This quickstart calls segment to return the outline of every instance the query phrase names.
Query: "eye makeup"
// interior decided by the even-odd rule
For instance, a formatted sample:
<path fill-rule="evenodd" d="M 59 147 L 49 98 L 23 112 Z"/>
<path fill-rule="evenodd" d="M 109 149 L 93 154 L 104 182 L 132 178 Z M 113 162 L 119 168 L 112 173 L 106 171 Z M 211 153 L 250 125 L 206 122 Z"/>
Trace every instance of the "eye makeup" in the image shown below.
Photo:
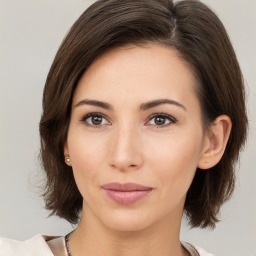
<path fill-rule="evenodd" d="M 145 123 L 146 125 L 151 126 L 158 128 L 163 128 L 176 123 L 177 119 L 170 115 L 165 113 L 155 113 L 151 115 L 150 115 L 147 122 Z M 99 112 L 92 112 L 83 116 L 80 120 L 82 122 L 86 125 L 95 128 L 101 128 L 106 125 L 111 125 L 111 123 L 105 115 Z"/>

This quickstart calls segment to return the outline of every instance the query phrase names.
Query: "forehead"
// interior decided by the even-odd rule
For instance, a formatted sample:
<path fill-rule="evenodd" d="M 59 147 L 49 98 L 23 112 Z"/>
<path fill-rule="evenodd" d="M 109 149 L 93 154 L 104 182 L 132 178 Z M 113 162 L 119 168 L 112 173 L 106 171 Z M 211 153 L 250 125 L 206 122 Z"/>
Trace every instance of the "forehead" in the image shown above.
<path fill-rule="evenodd" d="M 152 100 L 152 97 L 165 98 L 168 96 L 180 101 L 186 101 L 186 97 L 196 96 L 194 87 L 195 83 L 194 76 L 189 64 L 180 58 L 176 50 L 168 47 L 157 44 L 148 44 L 141 46 L 127 45 L 109 50 L 96 59 L 82 76 L 75 91 L 73 102 L 74 104 L 85 96 L 105 100 L 117 100 L 116 95 L 118 99 L 135 103 L 141 99 L 148 100 Z"/>

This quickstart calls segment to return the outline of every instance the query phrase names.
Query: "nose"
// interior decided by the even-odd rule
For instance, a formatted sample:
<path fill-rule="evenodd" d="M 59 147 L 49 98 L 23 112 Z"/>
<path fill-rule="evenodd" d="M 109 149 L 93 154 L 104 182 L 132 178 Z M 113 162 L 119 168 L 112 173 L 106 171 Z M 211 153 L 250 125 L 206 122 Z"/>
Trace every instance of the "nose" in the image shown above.
<path fill-rule="evenodd" d="M 109 148 L 110 158 L 109 156 L 111 166 L 121 171 L 137 170 L 142 167 L 143 162 L 142 151 L 141 138 L 140 131 L 134 126 L 123 126 L 116 129 L 113 133 L 111 137 L 110 150 Z"/>

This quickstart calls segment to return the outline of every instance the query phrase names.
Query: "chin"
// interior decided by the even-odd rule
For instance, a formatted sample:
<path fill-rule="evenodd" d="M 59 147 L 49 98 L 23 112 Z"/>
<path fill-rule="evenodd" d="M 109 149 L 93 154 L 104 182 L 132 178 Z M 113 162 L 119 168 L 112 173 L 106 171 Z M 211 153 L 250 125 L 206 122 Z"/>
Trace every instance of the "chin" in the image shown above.
<path fill-rule="evenodd" d="M 135 211 L 133 212 L 125 212 L 119 211 L 121 212 L 114 212 L 107 214 L 105 214 L 103 219 L 102 220 L 102 221 L 107 228 L 117 231 L 124 232 L 128 232 L 141 231 L 145 229 L 151 225 L 152 223 L 148 217 L 149 216 L 145 216 L 145 214 L 141 214 Z"/>

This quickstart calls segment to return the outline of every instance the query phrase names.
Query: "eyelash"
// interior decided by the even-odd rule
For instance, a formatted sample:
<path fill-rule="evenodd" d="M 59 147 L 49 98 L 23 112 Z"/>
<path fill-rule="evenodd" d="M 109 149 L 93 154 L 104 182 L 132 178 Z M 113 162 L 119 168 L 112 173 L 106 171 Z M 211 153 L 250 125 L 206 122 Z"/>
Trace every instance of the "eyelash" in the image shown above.
<path fill-rule="evenodd" d="M 177 122 L 177 119 L 167 114 L 163 113 L 155 113 L 150 116 L 147 122 L 147 123 L 151 120 L 157 117 L 165 118 L 166 119 L 170 121 L 168 124 L 160 125 L 151 125 L 154 126 L 157 128 L 163 128 L 168 126 Z M 107 118 L 103 114 L 96 112 L 92 112 L 94 113 L 90 113 L 82 117 L 82 119 L 80 121 L 84 123 L 88 126 L 95 128 L 100 128 L 104 125 L 93 125 L 87 123 L 89 122 L 86 121 L 88 118 L 97 116 L 98 117 L 102 117 L 107 120 Z"/>
<path fill-rule="evenodd" d="M 153 119 L 157 117 L 160 117 L 166 119 L 170 121 L 168 124 L 160 125 L 155 125 L 156 128 L 161 128 L 166 127 L 177 122 L 177 119 L 167 114 L 163 113 L 154 113 L 156 114 L 152 114 L 149 118 L 149 121 L 146 122 L 148 122 Z"/>

